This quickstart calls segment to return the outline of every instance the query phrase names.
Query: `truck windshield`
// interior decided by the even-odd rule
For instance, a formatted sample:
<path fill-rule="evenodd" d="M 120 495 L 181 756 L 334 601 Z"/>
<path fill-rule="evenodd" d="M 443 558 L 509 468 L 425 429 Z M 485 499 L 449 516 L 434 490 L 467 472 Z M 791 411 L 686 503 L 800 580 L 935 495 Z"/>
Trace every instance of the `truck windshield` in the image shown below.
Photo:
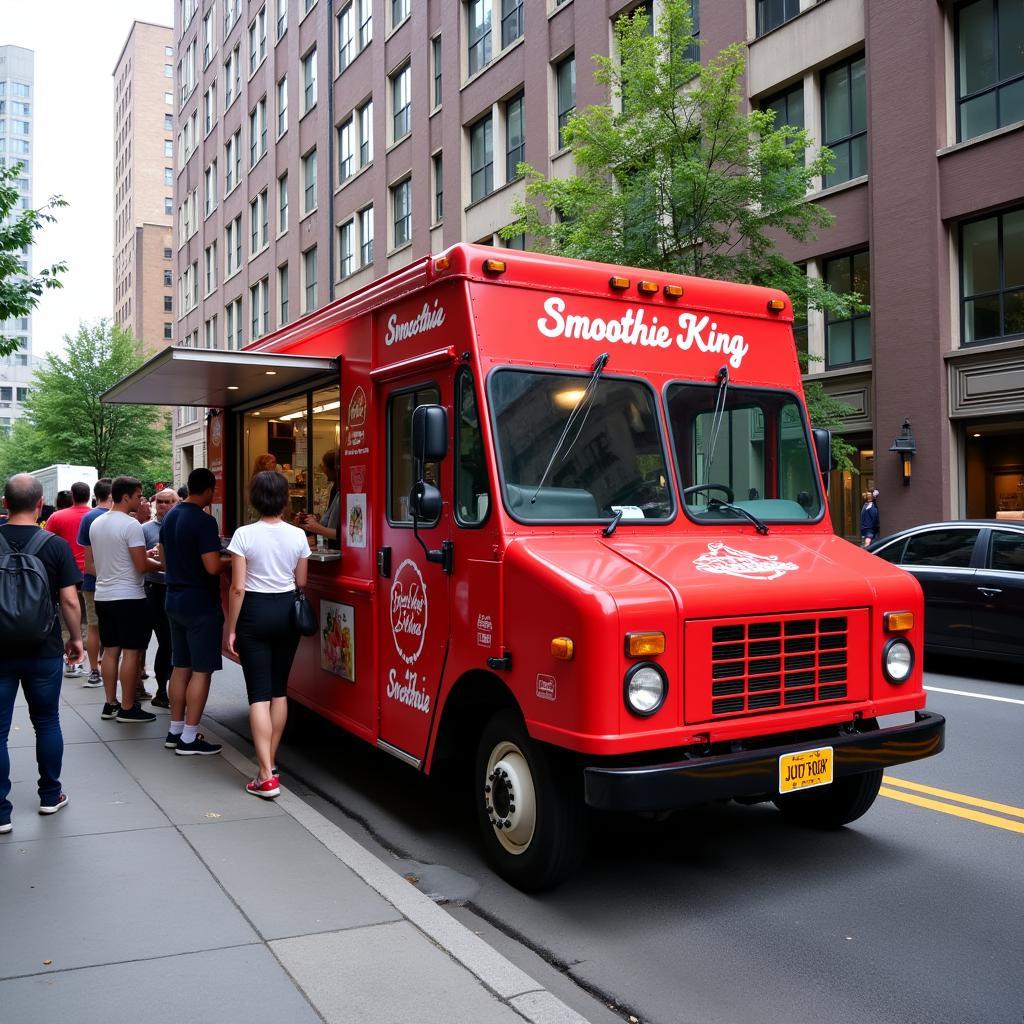
<path fill-rule="evenodd" d="M 823 511 L 823 497 L 801 402 L 792 393 L 754 388 L 726 387 L 723 401 L 720 388 L 713 385 L 673 384 L 667 389 L 667 411 L 684 491 L 684 507 L 689 517 L 699 523 L 746 522 L 746 517 L 730 504 L 755 516 L 764 523 L 817 521 Z M 716 400 L 719 405 L 720 423 L 716 423 Z"/>
<path fill-rule="evenodd" d="M 609 520 L 621 509 L 623 524 L 630 520 L 667 520 L 674 511 L 654 396 L 649 387 L 638 381 L 604 376 L 596 380 L 585 415 L 579 416 L 544 479 L 551 455 L 588 382 L 589 375 L 561 374 L 505 369 L 493 373 L 488 386 L 494 425 L 494 434 L 507 508 L 516 519 L 532 521 L 591 522 Z"/>

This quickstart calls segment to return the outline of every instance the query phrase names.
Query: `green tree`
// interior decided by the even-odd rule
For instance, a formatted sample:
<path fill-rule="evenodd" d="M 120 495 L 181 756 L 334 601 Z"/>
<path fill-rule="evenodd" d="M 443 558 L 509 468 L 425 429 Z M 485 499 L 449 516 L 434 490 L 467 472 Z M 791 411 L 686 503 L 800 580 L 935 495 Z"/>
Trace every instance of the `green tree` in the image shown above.
<path fill-rule="evenodd" d="M 131 474 L 148 484 L 171 477 L 170 424 L 166 411 L 147 406 L 111 405 L 102 403 L 99 396 L 143 362 L 140 342 L 105 319 L 91 325 L 81 324 L 75 336 L 66 336 L 63 354 L 49 354 L 43 366 L 36 372 L 26 404 L 26 417 L 16 424 L 9 437 L 0 442 L 0 473 L 4 476 L 58 462 L 95 466 L 99 475 Z"/>
<path fill-rule="evenodd" d="M 16 185 L 23 165 L 19 163 L 9 167 L 0 167 L 0 322 L 29 316 L 37 305 L 44 289 L 62 287 L 60 276 L 68 270 L 65 262 L 58 262 L 34 275 L 28 274 L 23 268 L 23 253 L 34 243 L 37 232 L 45 224 L 57 220 L 52 211 L 66 206 L 67 202 L 58 196 L 51 197 L 45 205 L 37 209 L 19 210 L 22 196 Z M 18 340 L 0 335 L 0 357 L 8 355 L 18 348 Z"/>
<path fill-rule="evenodd" d="M 607 88 L 613 102 L 573 113 L 564 129 L 564 142 L 575 158 L 576 176 L 550 179 L 525 163 L 527 201 L 515 203 L 516 221 L 501 232 L 508 239 L 524 232 L 558 255 L 780 288 L 790 295 L 797 316 L 805 318 L 809 306 L 841 317 L 865 308 L 858 295 L 838 295 L 779 252 L 776 243 L 781 236 L 804 241 L 833 222 L 826 208 L 805 200 L 815 178 L 833 169 L 833 155 L 824 147 L 811 156 L 811 141 L 805 130 L 775 123 L 774 111 L 744 111 L 745 46 L 739 43 L 728 46 L 702 65 L 694 57 L 697 42 L 692 35 L 688 0 L 664 0 L 653 32 L 644 11 L 620 18 L 614 27 L 620 58 L 595 57 L 595 81 Z M 848 410 L 812 381 L 804 386 L 812 421 L 818 426 L 837 428 Z M 837 463 L 847 469 L 852 448 L 837 437 L 833 446 Z"/>

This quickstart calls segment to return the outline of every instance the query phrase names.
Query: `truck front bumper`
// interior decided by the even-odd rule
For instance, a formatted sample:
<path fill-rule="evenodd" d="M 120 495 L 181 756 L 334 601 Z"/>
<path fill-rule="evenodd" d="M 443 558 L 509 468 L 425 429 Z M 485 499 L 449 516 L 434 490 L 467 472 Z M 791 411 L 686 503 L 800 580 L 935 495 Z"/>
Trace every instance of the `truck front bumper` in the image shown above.
<path fill-rule="evenodd" d="M 690 758 L 670 763 L 635 767 L 595 766 L 584 768 L 586 804 L 599 809 L 622 811 L 662 811 L 715 799 L 778 794 L 779 758 L 788 753 L 828 746 L 834 748 L 834 779 L 938 755 L 944 748 L 945 718 L 938 714 L 917 711 L 914 723 L 867 732 L 843 733 L 801 741 L 797 739 L 776 746 Z"/>

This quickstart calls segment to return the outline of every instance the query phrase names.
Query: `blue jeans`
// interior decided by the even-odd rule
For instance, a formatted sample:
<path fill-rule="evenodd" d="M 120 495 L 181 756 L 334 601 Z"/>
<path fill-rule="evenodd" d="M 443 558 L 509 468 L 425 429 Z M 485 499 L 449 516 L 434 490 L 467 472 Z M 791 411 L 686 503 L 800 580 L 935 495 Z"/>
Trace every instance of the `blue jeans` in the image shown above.
<path fill-rule="evenodd" d="M 23 687 L 36 737 L 36 755 L 39 772 L 38 792 L 41 806 L 51 806 L 56 804 L 61 792 L 60 776 L 64 746 L 59 717 L 59 701 L 61 689 L 63 658 L 0 658 L 0 825 L 10 822 L 12 805 L 8 798 L 11 786 L 8 741 L 19 682 Z"/>

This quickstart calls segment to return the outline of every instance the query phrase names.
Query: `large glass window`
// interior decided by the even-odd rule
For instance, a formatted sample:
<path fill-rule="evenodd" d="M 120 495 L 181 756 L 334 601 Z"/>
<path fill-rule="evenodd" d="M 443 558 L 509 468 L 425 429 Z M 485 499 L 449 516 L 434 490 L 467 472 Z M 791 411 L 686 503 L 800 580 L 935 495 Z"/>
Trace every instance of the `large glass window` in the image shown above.
<path fill-rule="evenodd" d="M 456 518 L 462 524 L 475 525 L 483 522 L 487 517 L 490 501 L 490 489 L 479 410 L 472 376 L 464 371 L 459 377 L 457 384 L 456 409 L 457 421 L 456 430 L 457 457 L 455 471 L 455 498 Z"/>
<path fill-rule="evenodd" d="M 490 0 L 470 0 L 467 13 L 468 21 L 468 74 L 472 75 L 488 64 L 491 58 L 491 33 Z"/>
<path fill-rule="evenodd" d="M 425 385 L 415 390 L 393 395 L 389 401 L 388 416 L 389 429 L 388 438 L 388 459 L 389 463 L 388 484 L 388 510 L 390 523 L 413 523 L 409 509 L 409 496 L 415 480 L 415 469 L 412 451 L 412 411 L 419 405 L 440 403 L 440 392 L 436 385 Z M 439 485 L 438 467 L 436 463 L 429 463 L 424 466 L 424 478 L 435 485 Z"/>
<path fill-rule="evenodd" d="M 411 239 L 411 179 L 407 179 L 392 189 L 393 219 L 393 243 L 395 248 L 407 244 Z"/>
<path fill-rule="evenodd" d="M 673 505 L 654 395 L 650 388 L 636 380 L 601 377 L 591 384 L 588 376 L 501 369 L 491 376 L 489 391 L 506 504 L 511 514 L 522 520 L 551 521 L 603 521 L 622 511 L 622 520 L 665 520 L 672 515 Z"/>
<path fill-rule="evenodd" d="M 960 227 L 960 240 L 963 344 L 1024 334 L 1024 208 L 966 223 Z"/>
<path fill-rule="evenodd" d="M 506 181 L 511 182 L 518 177 L 518 165 L 525 160 L 524 111 L 524 93 L 520 93 L 506 103 Z"/>
<path fill-rule="evenodd" d="M 823 74 L 823 143 L 833 151 L 835 158 L 835 169 L 824 178 L 826 187 L 844 182 L 867 173 L 867 137 L 865 59 L 860 57 L 829 70 Z"/>
<path fill-rule="evenodd" d="M 411 132 L 411 69 L 408 65 L 393 76 L 391 80 L 392 91 L 393 133 L 392 141 L 396 142 Z"/>
<path fill-rule="evenodd" d="M 501 25 L 502 47 L 506 47 L 521 37 L 524 33 L 523 0 L 502 0 L 501 9 Z"/>
<path fill-rule="evenodd" d="M 556 67 L 556 95 L 557 141 L 558 149 L 564 148 L 564 130 L 571 114 L 575 111 L 576 99 L 576 67 L 575 56 L 572 55 L 561 61 Z"/>
<path fill-rule="evenodd" d="M 956 11 L 957 80 L 958 100 L 958 139 L 964 141 L 1024 119 L 1024 3 L 1019 0 L 973 0 L 959 6 Z"/>
<path fill-rule="evenodd" d="M 871 359 L 871 335 L 870 312 L 855 314 L 848 318 L 839 319 L 826 314 L 825 356 L 827 369 L 856 364 L 868 363 Z M 827 284 L 838 294 L 858 293 L 866 304 L 870 304 L 870 278 L 869 253 L 864 251 L 826 260 L 824 264 L 824 276 Z"/>
<path fill-rule="evenodd" d="M 759 37 L 798 15 L 800 10 L 800 0 L 756 0 L 756 35 Z"/>
<path fill-rule="evenodd" d="M 488 115 L 472 126 L 470 130 L 471 188 L 471 202 L 475 202 L 490 194 L 493 190 L 493 153 L 492 116 Z"/>
<path fill-rule="evenodd" d="M 775 95 L 765 100 L 762 105 L 763 111 L 771 110 L 775 112 L 775 128 L 786 125 L 801 129 L 805 128 L 804 119 L 804 107 L 803 84 L 801 83 L 783 92 Z"/>
<path fill-rule="evenodd" d="M 818 520 L 824 508 L 817 466 L 811 451 L 809 432 L 798 398 L 787 392 L 726 386 L 725 392 L 713 385 L 672 384 L 667 391 L 667 408 L 678 464 L 682 473 L 687 515 L 699 523 L 747 521 L 742 509 L 765 522 Z"/>

